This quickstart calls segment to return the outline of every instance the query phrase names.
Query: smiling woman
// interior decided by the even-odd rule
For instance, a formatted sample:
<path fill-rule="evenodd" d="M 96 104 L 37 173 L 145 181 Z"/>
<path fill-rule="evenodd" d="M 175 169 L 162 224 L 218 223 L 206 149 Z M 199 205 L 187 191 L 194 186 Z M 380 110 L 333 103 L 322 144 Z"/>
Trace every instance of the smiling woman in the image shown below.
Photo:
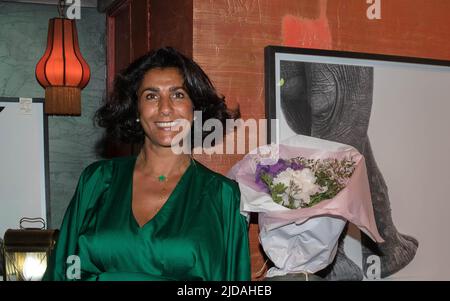
<path fill-rule="evenodd" d="M 184 81 L 180 73 L 177 68 L 169 67 L 171 68 L 156 68 L 151 70 L 146 73 L 138 90 L 138 104 L 139 120 L 144 130 L 148 135 L 145 139 L 152 143 L 162 146 L 168 147 L 172 145 L 174 137 L 183 129 L 179 126 L 179 131 L 174 130 L 179 122 L 179 120 L 185 120 L 190 123 L 193 121 L 193 104 L 189 96 L 184 87 Z"/>
<path fill-rule="evenodd" d="M 237 183 L 210 170 L 186 154 L 173 153 L 171 146 L 176 136 L 180 134 L 174 127 L 181 120 L 192 123 L 194 110 L 201 111 L 203 119 L 215 118 L 224 122 L 234 114 L 227 110 L 223 97 L 219 96 L 207 76 L 197 64 L 172 48 L 163 48 L 149 53 L 131 64 L 115 81 L 115 89 L 111 99 L 96 114 L 97 123 L 106 129 L 108 133 L 123 141 L 139 142 L 142 146 L 138 155 L 94 162 L 83 171 L 73 198 L 66 212 L 57 244 L 44 278 L 50 280 L 250 280 L 250 263 L 246 220 L 239 212 L 240 192 Z M 78 255 L 78 270 L 66 264 L 69 255 Z"/>

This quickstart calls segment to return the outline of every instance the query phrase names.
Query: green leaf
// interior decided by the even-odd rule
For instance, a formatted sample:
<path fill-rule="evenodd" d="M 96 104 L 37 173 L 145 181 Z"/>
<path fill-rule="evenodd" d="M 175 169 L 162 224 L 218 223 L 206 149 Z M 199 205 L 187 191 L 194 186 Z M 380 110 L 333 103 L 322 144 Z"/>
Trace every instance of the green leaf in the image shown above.
<path fill-rule="evenodd" d="M 266 173 L 262 173 L 260 177 L 262 178 L 260 179 L 270 187 L 272 184 L 272 178 Z"/>
<path fill-rule="evenodd" d="M 274 184 L 271 188 L 271 191 L 278 194 L 281 194 L 285 192 L 287 188 L 284 184 L 280 183 L 279 183 L 275 185 Z"/>

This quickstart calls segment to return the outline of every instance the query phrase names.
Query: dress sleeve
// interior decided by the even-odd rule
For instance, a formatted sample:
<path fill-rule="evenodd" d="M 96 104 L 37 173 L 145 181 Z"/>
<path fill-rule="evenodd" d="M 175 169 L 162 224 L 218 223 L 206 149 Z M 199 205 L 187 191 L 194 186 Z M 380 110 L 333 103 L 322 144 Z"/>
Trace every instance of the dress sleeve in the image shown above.
<path fill-rule="evenodd" d="M 225 220 L 226 230 L 225 228 L 226 256 L 226 263 L 227 271 L 224 280 L 233 281 L 246 281 L 251 280 L 250 253 L 249 249 L 248 226 L 245 217 L 240 214 L 240 191 L 237 184 L 233 182 L 227 182 L 222 189 L 222 196 L 226 203 L 225 214 L 226 212 Z"/>
<path fill-rule="evenodd" d="M 96 200 L 101 194 L 107 186 L 105 179 L 105 168 L 101 161 L 92 164 L 85 168 L 80 177 L 74 194 L 65 213 L 59 232 L 58 239 L 49 259 L 46 271 L 43 278 L 44 281 L 58 281 L 72 280 L 77 280 L 76 277 L 67 277 L 66 272 L 68 267 L 75 263 L 70 261 L 67 263 L 69 256 L 78 254 L 78 238 L 83 229 L 84 224 Z"/>

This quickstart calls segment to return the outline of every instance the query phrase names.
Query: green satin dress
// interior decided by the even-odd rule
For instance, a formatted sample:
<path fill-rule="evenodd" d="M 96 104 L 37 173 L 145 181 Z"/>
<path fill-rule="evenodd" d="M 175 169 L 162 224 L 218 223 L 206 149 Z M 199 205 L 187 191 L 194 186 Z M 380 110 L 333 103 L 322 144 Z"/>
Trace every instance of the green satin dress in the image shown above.
<path fill-rule="evenodd" d="M 84 170 L 80 177 L 76 191 L 64 217 L 57 243 L 50 257 L 44 280 L 144 280 L 250 280 L 250 260 L 246 219 L 239 213 L 240 192 L 237 184 L 227 178 L 208 169 L 193 159 L 166 202 L 157 214 L 143 226 L 139 226 L 132 213 L 131 204 L 134 166 L 137 157 L 123 157 L 93 163 Z M 77 275 L 77 263 L 80 267 Z"/>

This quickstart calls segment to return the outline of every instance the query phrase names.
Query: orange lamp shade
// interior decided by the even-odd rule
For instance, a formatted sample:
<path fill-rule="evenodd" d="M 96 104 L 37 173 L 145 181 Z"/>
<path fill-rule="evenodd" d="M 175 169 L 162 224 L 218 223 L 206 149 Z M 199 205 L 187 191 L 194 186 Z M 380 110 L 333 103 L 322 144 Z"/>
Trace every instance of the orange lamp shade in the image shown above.
<path fill-rule="evenodd" d="M 49 20 L 47 47 L 43 56 L 36 65 L 36 77 L 38 81 L 45 89 L 45 113 L 50 114 L 73 115 L 81 115 L 81 90 L 88 84 L 90 77 L 90 68 L 82 56 L 79 47 L 75 20 L 63 18 L 54 18 Z"/>

